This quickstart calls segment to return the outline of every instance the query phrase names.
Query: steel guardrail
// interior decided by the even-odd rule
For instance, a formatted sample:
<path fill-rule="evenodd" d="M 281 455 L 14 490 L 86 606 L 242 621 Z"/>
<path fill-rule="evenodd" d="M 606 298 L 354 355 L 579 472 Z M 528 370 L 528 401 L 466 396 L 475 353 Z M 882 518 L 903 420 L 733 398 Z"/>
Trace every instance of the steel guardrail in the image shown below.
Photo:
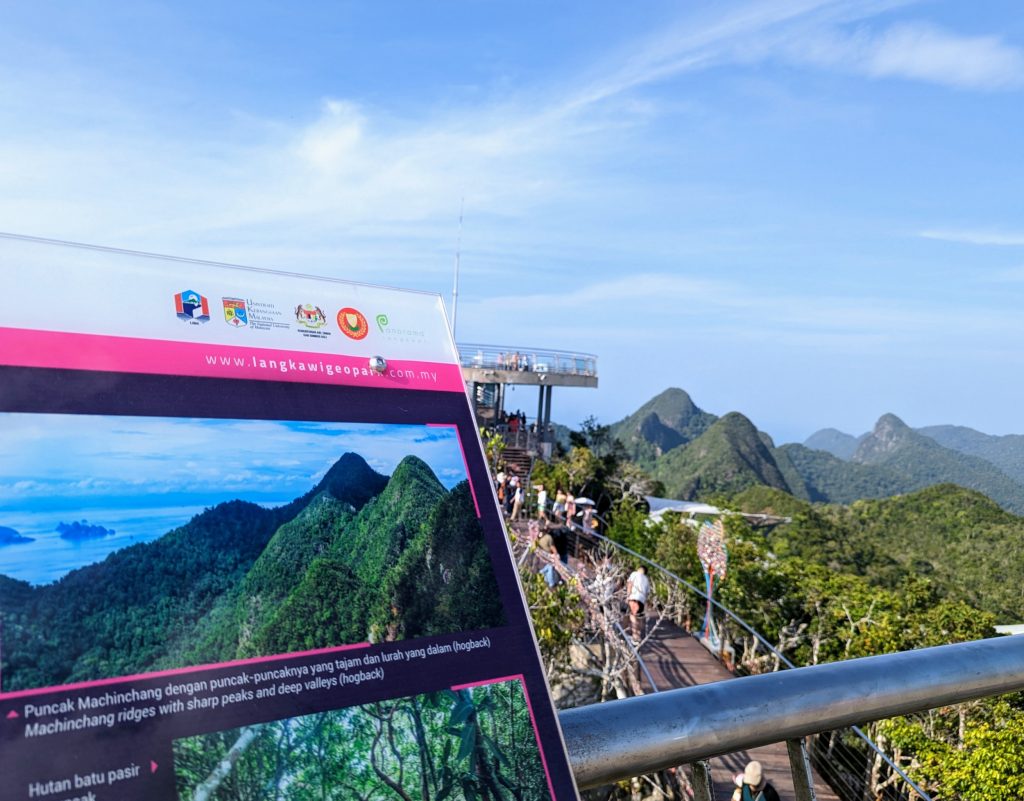
<path fill-rule="evenodd" d="M 560 711 L 559 718 L 578 785 L 585 789 L 713 757 L 885 718 L 907 714 L 1024 689 L 1024 637 L 1001 637 L 779 671 Z"/>
<path fill-rule="evenodd" d="M 572 521 L 566 521 L 571 530 L 628 554 L 655 569 L 672 582 L 683 586 L 705 601 L 709 601 L 707 594 L 694 585 L 650 559 L 627 547 L 593 530 L 588 529 Z M 922 801 L 931 801 L 931 797 L 865 733 L 856 724 L 848 727 L 859 740 L 888 765 Z M 800 669 L 791 660 L 778 650 L 762 635 L 745 621 L 729 609 L 712 598 L 710 602 L 711 606 L 729 618 L 757 640 L 782 665 L 791 670 Z M 599 516 L 595 516 L 607 527 L 607 522 Z M 814 733 L 830 730 L 826 728 Z"/>

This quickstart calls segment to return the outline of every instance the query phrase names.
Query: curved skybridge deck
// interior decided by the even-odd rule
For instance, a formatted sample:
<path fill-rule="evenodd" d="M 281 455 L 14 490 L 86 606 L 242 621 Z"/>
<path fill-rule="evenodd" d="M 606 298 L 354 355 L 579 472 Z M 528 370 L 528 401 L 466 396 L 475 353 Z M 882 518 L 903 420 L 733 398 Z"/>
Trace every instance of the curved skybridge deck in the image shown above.
<path fill-rule="evenodd" d="M 510 346 L 489 345 L 464 343 L 458 345 L 463 376 L 467 383 L 488 384 L 519 384 L 541 386 L 562 386 L 594 388 L 598 386 L 596 355 L 567 351 L 547 350 Z"/>

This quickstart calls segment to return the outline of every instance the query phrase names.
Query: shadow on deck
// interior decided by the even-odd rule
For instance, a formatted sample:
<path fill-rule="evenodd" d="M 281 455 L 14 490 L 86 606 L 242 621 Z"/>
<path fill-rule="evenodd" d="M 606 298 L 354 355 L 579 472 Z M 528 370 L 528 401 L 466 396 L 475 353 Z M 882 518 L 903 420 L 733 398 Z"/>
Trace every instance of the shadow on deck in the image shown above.
<path fill-rule="evenodd" d="M 716 682 L 733 678 L 732 674 L 690 634 L 676 624 L 663 620 L 639 652 L 660 691 Z M 716 801 L 729 801 L 735 788 L 733 778 L 751 760 L 761 761 L 765 774 L 778 792 L 782 801 L 793 801 L 795 797 L 786 744 L 781 742 L 758 748 L 714 758 L 710 761 Z M 814 778 L 815 795 L 818 801 L 839 801 L 838 797 L 815 771 Z"/>

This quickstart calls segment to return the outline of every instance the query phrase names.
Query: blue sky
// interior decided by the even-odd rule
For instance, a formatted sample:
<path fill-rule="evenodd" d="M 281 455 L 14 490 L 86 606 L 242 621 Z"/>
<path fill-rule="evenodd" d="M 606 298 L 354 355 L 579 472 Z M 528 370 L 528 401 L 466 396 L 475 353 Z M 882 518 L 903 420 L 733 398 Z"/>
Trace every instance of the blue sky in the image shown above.
<path fill-rule="evenodd" d="M 455 430 L 420 426 L 272 421 L 6 413 L 0 416 L 0 517 L 7 511 L 46 513 L 66 519 L 86 517 L 102 525 L 109 522 L 90 518 L 90 510 L 209 505 L 238 498 L 268 505 L 290 501 L 309 491 L 345 452 L 358 452 L 376 471 L 389 476 L 404 457 L 414 454 L 425 461 L 448 489 L 467 477 Z"/>
<path fill-rule="evenodd" d="M 958 423 L 994 433 L 1024 432 L 1017 411 L 1024 401 L 1021 301 L 1024 296 L 1024 165 L 1018 140 L 1024 127 L 1024 18 L 1017 3 L 784 0 L 754 3 L 496 3 L 458 3 L 221 3 L 8 3 L 0 33 L 0 230 L 243 263 L 436 291 L 449 297 L 460 202 L 465 199 L 457 336 L 461 341 L 575 349 L 598 354 L 602 389 L 555 392 L 553 416 L 572 425 L 590 412 L 611 423 L 668 385 L 682 386 L 710 412 L 741 410 L 779 441 L 799 439 L 828 424 L 858 434 L 889 410 L 913 425 Z M 532 415 L 535 396 L 521 389 L 509 401 Z"/>

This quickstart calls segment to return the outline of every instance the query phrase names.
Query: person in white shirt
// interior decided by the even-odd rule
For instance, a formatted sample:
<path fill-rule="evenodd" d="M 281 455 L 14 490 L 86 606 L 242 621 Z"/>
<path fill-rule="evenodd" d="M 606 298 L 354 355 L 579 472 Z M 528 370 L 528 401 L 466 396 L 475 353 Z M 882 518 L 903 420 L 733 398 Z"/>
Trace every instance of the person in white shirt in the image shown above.
<path fill-rule="evenodd" d="M 644 614 L 646 601 L 651 588 L 650 580 L 646 574 L 646 567 L 640 564 L 627 580 L 627 602 L 630 612 L 629 621 L 631 633 L 634 643 L 643 640 L 645 625 L 645 619 Z"/>
<path fill-rule="evenodd" d="M 645 605 L 651 586 L 650 581 L 646 573 L 645 565 L 639 565 L 627 580 L 627 602 L 632 616 L 642 615 L 645 609 Z"/>

